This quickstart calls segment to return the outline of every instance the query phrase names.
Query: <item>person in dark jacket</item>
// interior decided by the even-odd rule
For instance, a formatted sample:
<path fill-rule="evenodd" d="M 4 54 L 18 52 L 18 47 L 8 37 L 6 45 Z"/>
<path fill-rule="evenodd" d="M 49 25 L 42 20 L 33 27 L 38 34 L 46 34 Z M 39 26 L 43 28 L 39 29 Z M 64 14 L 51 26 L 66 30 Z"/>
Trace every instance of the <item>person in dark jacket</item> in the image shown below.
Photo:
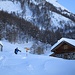
<path fill-rule="evenodd" d="M 14 52 L 16 54 L 19 52 L 21 52 L 17 47 Z"/>

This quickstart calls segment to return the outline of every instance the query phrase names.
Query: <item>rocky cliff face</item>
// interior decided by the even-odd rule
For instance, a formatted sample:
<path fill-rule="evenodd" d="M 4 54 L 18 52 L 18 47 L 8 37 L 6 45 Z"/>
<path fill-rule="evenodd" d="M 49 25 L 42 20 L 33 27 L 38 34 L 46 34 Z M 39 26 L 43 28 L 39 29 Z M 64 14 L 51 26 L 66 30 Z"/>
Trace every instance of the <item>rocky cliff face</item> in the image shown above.
<path fill-rule="evenodd" d="M 38 26 L 42 29 L 51 29 L 51 27 L 57 27 L 55 28 L 60 27 L 62 28 L 62 25 L 64 28 L 65 25 L 69 25 L 74 26 L 75 24 L 75 14 L 74 14 L 70 12 L 65 8 L 61 6 L 56 6 L 54 2 L 53 3 L 53 4 L 45 0 L 38 0 L 40 1 L 34 0 L 26 0 L 28 1 L 23 1 L 23 4 L 20 0 L 21 4 L 21 6 L 23 10 L 23 15 L 27 17 L 26 18 L 31 20 L 34 24 Z M 27 11 L 29 10 L 30 13 L 28 14 L 31 16 L 28 17 Z"/>

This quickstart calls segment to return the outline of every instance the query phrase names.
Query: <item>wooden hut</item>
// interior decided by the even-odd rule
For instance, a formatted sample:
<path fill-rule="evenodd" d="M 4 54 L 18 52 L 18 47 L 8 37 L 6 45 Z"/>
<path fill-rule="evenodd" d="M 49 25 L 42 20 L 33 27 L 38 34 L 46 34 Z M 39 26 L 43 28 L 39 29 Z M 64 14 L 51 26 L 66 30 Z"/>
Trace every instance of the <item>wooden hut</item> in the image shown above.
<path fill-rule="evenodd" d="M 62 38 L 59 40 L 58 41 L 58 42 L 53 45 L 51 49 L 51 53 L 52 52 L 54 53 L 49 56 L 52 56 L 61 58 L 70 59 L 75 59 L 75 40 L 74 39 Z"/>
<path fill-rule="evenodd" d="M 0 44 L 0 51 L 3 51 L 3 45 L 1 41 Z"/>

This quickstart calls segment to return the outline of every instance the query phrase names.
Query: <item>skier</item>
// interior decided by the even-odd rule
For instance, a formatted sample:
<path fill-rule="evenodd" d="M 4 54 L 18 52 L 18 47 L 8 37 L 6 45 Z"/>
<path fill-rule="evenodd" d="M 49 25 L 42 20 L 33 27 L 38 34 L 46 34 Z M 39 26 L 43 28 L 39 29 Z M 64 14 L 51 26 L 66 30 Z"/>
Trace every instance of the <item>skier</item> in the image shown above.
<path fill-rule="evenodd" d="M 19 52 L 21 52 L 17 47 L 14 52 L 16 54 Z"/>

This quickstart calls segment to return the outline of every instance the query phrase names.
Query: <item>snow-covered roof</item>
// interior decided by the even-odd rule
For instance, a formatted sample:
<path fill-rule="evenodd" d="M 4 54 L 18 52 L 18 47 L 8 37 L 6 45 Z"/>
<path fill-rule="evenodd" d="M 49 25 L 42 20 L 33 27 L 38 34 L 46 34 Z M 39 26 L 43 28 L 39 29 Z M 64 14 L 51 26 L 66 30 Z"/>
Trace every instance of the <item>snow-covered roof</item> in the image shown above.
<path fill-rule="evenodd" d="M 0 40 L 0 45 L 4 46 L 3 45 L 2 42 Z"/>
<path fill-rule="evenodd" d="M 75 46 L 75 40 L 73 39 L 66 38 L 62 38 L 56 42 L 51 48 L 52 51 L 55 47 L 56 47 L 62 42 L 64 41 L 74 46 Z"/>

